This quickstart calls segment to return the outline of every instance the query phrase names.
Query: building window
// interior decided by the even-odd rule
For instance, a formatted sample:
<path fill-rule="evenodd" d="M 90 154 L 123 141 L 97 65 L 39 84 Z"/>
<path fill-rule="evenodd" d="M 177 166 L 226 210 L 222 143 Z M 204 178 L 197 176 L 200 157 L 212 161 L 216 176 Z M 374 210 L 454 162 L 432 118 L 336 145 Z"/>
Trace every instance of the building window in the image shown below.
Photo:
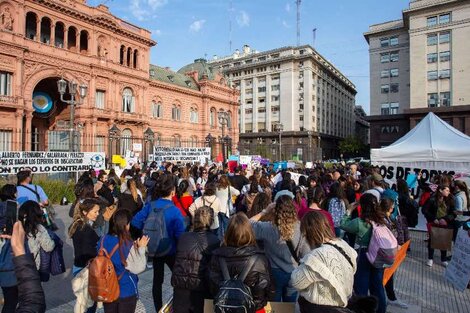
<path fill-rule="evenodd" d="M 388 53 L 382 53 L 380 56 L 381 63 L 388 63 L 390 60 L 390 54 Z"/>
<path fill-rule="evenodd" d="M 11 151 L 12 135 L 12 131 L 6 130 L 0 130 L 0 151 Z"/>
<path fill-rule="evenodd" d="M 232 124 L 232 114 L 229 110 L 227 116 L 227 127 L 228 129 L 232 129 L 233 125 Z"/>
<path fill-rule="evenodd" d="M 281 88 L 278 88 L 281 86 L 277 85 L 272 85 L 271 88 L 272 91 L 277 91 Z"/>
<path fill-rule="evenodd" d="M 439 33 L 439 43 L 446 43 L 450 42 L 450 32 L 441 32 L 443 33 Z"/>
<path fill-rule="evenodd" d="M 431 107 L 437 107 L 438 105 L 438 94 L 436 93 L 428 93 L 428 106 Z"/>
<path fill-rule="evenodd" d="M 438 54 L 436 53 L 429 53 L 427 56 L 427 63 L 433 63 L 437 62 Z"/>
<path fill-rule="evenodd" d="M 11 96 L 12 94 L 11 82 L 12 80 L 12 74 L 7 72 L 0 72 L 0 95 L 7 96 Z"/>
<path fill-rule="evenodd" d="M 437 34 L 432 34 L 427 36 L 427 44 L 428 46 L 433 45 L 437 45 L 438 39 L 438 38 Z"/>
<path fill-rule="evenodd" d="M 263 87 L 258 87 L 258 92 L 265 92 L 266 91 L 266 87 L 265 86 Z"/>
<path fill-rule="evenodd" d="M 105 152 L 105 136 L 97 136 L 96 139 L 95 147 L 96 147 L 95 151 L 98 152 Z"/>
<path fill-rule="evenodd" d="M 450 22 L 451 21 L 451 17 L 450 13 L 446 13 L 448 14 L 443 14 L 439 16 L 439 24 L 445 24 Z"/>
<path fill-rule="evenodd" d="M 380 42 L 381 47 L 388 47 L 389 45 L 389 38 L 382 38 L 381 37 Z"/>
<path fill-rule="evenodd" d="M 399 75 L 399 70 L 397 69 L 390 69 L 390 76 L 393 77 L 398 77 Z"/>
<path fill-rule="evenodd" d="M 135 98 L 131 89 L 129 88 L 124 88 L 122 98 L 122 111 L 127 113 L 131 113 L 134 112 L 135 102 Z"/>
<path fill-rule="evenodd" d="M 390 92 L 395 93 L 399 92 L 399 85 L 398 83 L 394 83 L 390 85 Z"/>
<path fill-rule="evenodd" d="M 251 109 L 245 109 L 245 114 L 252 114 L 253 112 L 253 110 Z"/>
<path fill-rule="evenodd" d="M 450 61 L 451 56 L 450 55 L 450 51 L 443 51 L 445 52 L 440 52 L 439 55 L 440 62 L 445 62 Z M 437 60 L 437 55 L 436 58 Z"/>
<path fill-rule="evenodd" d="M 272 95 L 274 96 L 271 96 L 271 101 L 274 102 L 279 101 L 279 96 L 275 95 L 277 96 Z"/>
<path fill-rule="evenodd" d="M 389 93 L 390 86 L 388 85 L 390 84 L 383 84 L 385 85 L 381 85 L 381 93 L 384 94 Z"/>
<path fill-rule="evenodd" d="M 433 17 L 428 17 L 427 20 L 427 25 L 428 27 L 437 25 L 437 16 L 431 16 Z"/>
<path fill-rule="evenodd" d="M 264 107 L 260 108 L 258 108 L 258 113 L 265 113 L 266 112 L 266 108 Z"/>
<path fill-rule="evenodd" d="M 391 115 L 396 114 L 398 114 L 399 107 L 399 103 L 390 103 L 390 113 Z"/>
<path fill-rule="evenodd" d="M 389 77 L 389 72 L 390 74 L 389 70 L 382 70 L 381 73 L 381 78 L 385 78 Z"/>
<path fill-rule="evenodd" d="M 173 146 L 176 147 L 181 147 L 181 137 L 178 135 L 174 135 L 173 138 Z"/>
<path fill-rule="evenodd" d="M 398 36 L 392 36 L 394 37 L 390 37 L 390 46 L 397 46 L 399 42 L 398 41 Z"/>
<path fill-rule="evenodd" d="M 445 70 L 440 70 L 439 73 L 439 78 L 441 79 L 445 79 L 450 78 L 450 69 L 443 69 Z"/>
<path fill-rule="evenodd" d="M 450 92 L 441 92 L 440 95 L 440 100 L 441 106 L 449 107 L 451 104 Z"/>
<path fill-rule="evenodd" d="M 100 90 L 96 90 L 95 97 L 95 107 L 98 109 L 104 109 L 105 107 L 105 91 Z"/>
<path fill-rule="evenodd" d="M 152 117 L 156 118 L 160 118 L 163 117 L 162 106 L 161 102 L 156 103 L 155 101 L 152 101 Z"/>
<path fill-rule="evenodd" d="M 390 62 L 397 62 L 399 59 L 399 52 L 397 51 L 393 52 L 391 52 L 390 55 Z"/>
<path fill-rule="evenodd" d="M 280 107 L 278 106 L 275 106 L 271 107 L 271 112 L 275 113 L 273 112 L 279 112 L 280 111 Z"/>
<path fill-rule="evenodd" d="M 181 119 L 181 107 L 175 104 L 172 107 L 172 120 L 180 121 Z"/>
<path fill-rule="evenodd" d="M 132 131 L 129 129 L 124 129 L 121 134 L 121 155 L 126 155 L 126 152 L 132 150 Z"/>
<path fill-rule="evenodd" d="M 389 103 L 383 103 L 381 106 L 381 115 L 389 115 L 390 113 L 390 108 Z"/>
<path fill-rule="evenodd" d="M 438 72 L 436 71 L 428 71 L 427 76 L 428 80 L 437 80 L 438 78 Z"/>
<path fill-rule="evenodd" d="M 190 122 L 193 123 L 198 123 L 198 112 L 197 108 L 191 108 L 190 113 Z"/>

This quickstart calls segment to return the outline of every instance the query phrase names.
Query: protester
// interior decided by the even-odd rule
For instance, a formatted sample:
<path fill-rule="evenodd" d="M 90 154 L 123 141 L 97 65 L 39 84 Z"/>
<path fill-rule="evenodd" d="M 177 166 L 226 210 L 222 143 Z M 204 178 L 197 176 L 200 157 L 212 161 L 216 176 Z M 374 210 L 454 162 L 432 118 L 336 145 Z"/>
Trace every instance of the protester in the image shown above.
<path fill-rule="evenodd" d="M 179 178 L 178 185 L 184 180 L 186 180 L 188 183 L 188 188 L 187 192 L 191 195 L 193 195 L 195 190 L 196 190 L 196 184 L 194 178 L 190 176 L 189 170 L 186 166 L 182 168 L 181 173 L 181 177 Z"/>
<path fill-rule="evenodd" d="M 269 198 L 270 199 L 272 199 L 272 194 L 273 192 L 271 184 L 269 179 L 267 176 L 263 175 L 260 179 L 259 184 L 262 190 L 262 192 L 266 194 Z"/>
<path fill-rule="evenodd" d="M 455 208 L 455 212 L 456 216 L 454 224 L 454 237 L 454 242 L 459 228 L 463 225 L 470 220 L 470 202 L 469 191 L 467 186 L 465 182 L 457 179 L 454 183 L 454 190 Z"/>
<path fill-rule="evenodd" d="M 384 269 L 374 267 L 369 261 L 366 255 L 372 234 L 372 228 L 370 223 L 374 222 L 380 225 L 385 225 L 385 215 L 380 211 L 376 195 L 369 193 L 364 193 L 360 199 L 360 204 L 362 209 L 361 213 L 361 217 L 351 219 L 352 212 L 356 209 L 356 205 L 350 205 L 346 213 L 341 222 L 341 228 L 347 232 L 356 235 L 356 243 L 359 247 L 359 253 L 357 264 L 357 269 L 354 281 L 354 290 L 357 295 L 362 296 L 367 296 L 369 292 L 372 295 L 378 298 L 379 304 L 377 313 L 385 313 L 387 304 L 383 284 L 383 277 Z"/>
<path fill-rule="evenodd" d="M 120 294 L 118 299 L 110 303 L 103 303 L 105 313 L 135 312 L 137 302 L 138 290 L 138 274 L 145 270 L 146 260 L 145 252 L 149 239 L 147 236 L 143 236 L 134 243 L 131 238 L 129 231 L 132 216 L 129 210 L 118 210 L 111 219 L 109 234 L 105 235 L 98 243 L 97 252 L 103 248 L 110 254 L 117 246 L 117 252 L 112 254 L 111 258 L 116 274 L 118 277 Z"/>
<path fill-rule="evenodd" d="M 106 200 L 107 203 L 111 205 L 115 204 L 116 200 L 113 194 L 117 185 L 117 184 L 113 178 L 111 178 L 104 182 L 102 186 L 97 192 L 97 196 L 101 197 Z"/>
<path fill-rule="evenodd" d="M 141 210 L 143 206 L 143 201 L 141 196 L 137 188 L 135 179 L 127 179 L 126 186 L 126 190 L 118 195 L 118 209 L 126 209 L 133 215 L 137 214 Z"/>
<path fill-rule="evenodd" d="M 173 297 L 177 300 L 173 304 L 173 313 L 202 313 L 204 310 L 204 299 L 211 299 L 212 297 L 207 287 L 210 262 L 213 251 L 220 246 L 220 242 L 217 236 L 209 231 L 214 219 L 213 210 L 208 207 L 200 207 L 195 212 L 193 226 L 193 232 L 183 233 L 179 239 L 176 251 L 176 257 L 171 280 L 174 291 Z M 185 299 L 185 301 L 177 301 L 180 299 Z"/>
<path fill-rule="evenodd" d="M 175 194 L 175 188 L 172 176 L 168 174 L 163 174 L 158 177 L 152 197 L 152 201 L 145 204 L 142 210 L 137 213 L 132 220 L 132 225 L 138 229 L 144 229 L 144 224 L 153 208 L 163 208 L 164 212 L 164 220 L 168 236 L 171 242 L 171 249 L 167 255 L 153 258 L 153 269 L 154 271 L 152 291 L 155 309 L 158 313 L 162 306 L 162 286 L 164 279 L 164 267 L 165 263 L 171 271 L 175 261 L 176 243 L 178 239 L 184 231 L 184 224 L 182 216 L 179 209 L 173 204 L 172 199 Z"/>
<path fill-rule="evenodd" d="M 247 212 L 247 217 L 250 218 L 260 213 L 268 207 L 271 203 L 271 198 L 265 193 L 258 193 L 253 202 L 251 210 Z M 261 218 L 262 221 L 266 221 L 270 220 L 273 216 L 271 213 L 269 219 L 267 214 Z"/>
<path fill-rule="evenodd" d="M 219 227 L 219 221 L 218 216 L 219 212 L 224 213 L 222 214 L 227 214 L 226 207 L 223 207 L 220 202 L 216 195 L 216 185 L 213 183 L 206 184 L 203 196 L 195 200 L 193 204 L 189 208 L 192 218 L 194 218 L 194 213 L 199 207 L 207 206 L 214 210 L 214 221 L 211 226 L 211 230 L 216 231 Z"/>
<path fill-rule="evenodd" d="M 296 209 L 297 213 L 301 212 L 302 211 L 306 211 L 308 207 L 307 201 L 305 197 L 304 196 L 303 190 L 299 186 L 295 186 L 293 194 L 294 194 L 294 198 L 293 202 L 294 206 Z"/>
<path fill-rule="evenodd" d="M 220 284 L 224 279 L 221 268 L 221 258 L 226 263 L 230 277 L 236 277 L 241 274 L 251 258 L 255 258 L 254 262 L 245 279 L 244 282 L 250 289 L 254 300 L 257 312 L 263 312 L 266 305 L 272 294 L 270 264 L 264 253 L 257 248 L 255 235 L 248 219 L 243 213 L 238 213 L 231 217 L 224 239 L 222 246 L 214 251 L 209 271 L 210 283 L 210 288 L 212 295 L 216 295 L 219 290 Z"/>
<path fill-rule="evenodd" d="M 253 202 L 255 198 L 262 190 L 258 182 L 254 176 L 253 176 L 249 178 L 251 179 L 251 184 L 244 187 L 242 191 L 242 194 L 244 194 L 244 199 L 243 197 L 242 205 L 246 210 L 247 213 L 251 210 Z"/>
<path fill-rule="evenodd" d="M 189 208 L 194 201 L 188 180 L 181 180 L 176 191 L 175 197 L 174 195 L 172 199 L 174 204 L 180 211 L 184 221 L 184 226 L 187 230 L 191 225 L 191 215 L 189 211 Z"/>
<path fill-rule="evenodd" d="M 108 180 L 108 176 L 104 170 L 101 170 L 98 175 L 97 177 L 97 181 L 94 185 L 94 190 L 96 194 L 102 187 L 104 183 Z"/>
<path fill-rule="evenodd" d="M 297 265 L 299 259 L 303 257 L 309 250 L 308 246 L 301 236 L 300 228 L 300 224 L 297 218 L 297 213 L 290 196 L 283 195 L 278 199 L 274 205 L 251 218 L 253 229 L 256 235 L 256 239 L 263 242 L 264 249 L 271 265 L 276 289 L 274 301 L 281 302 L 295 302 L 297 299 L 297 293 L 290 283 L 290 276 L 292 272 Z M 274 218 L 272 222 L 262 222 L 258 221 L 265 215 L 268 214 L 272 209 L 274 213 Z"/>
<path fill-rule="evenodd" d="M 347 201 L 345 197 L 344 190 L 337 181 L 330 186 L 330 191 L 327 198 L 324 203 L 325 203 L 325 209 L 330 213 L 334 223 L 335 231 L 335 235 L 340 238 L 341 234 L 341 229 L 340 227 L 341 221 L 346 212 Z"/>
<path fill-rule="evenodd" d="M 49 203 L 48 197 L 44 191 L 40 186 L 32 184 L 32 173 L 28 170 L 22 170 L 17 173 L 17 200 L 20 206 L 21 205 L 28 200 L 37 202 L 41 207 L 46 207 Z"/>
<path fill-rule="evenodd" d="M 228 218 L 233 210 L 233 204 L 232 200 L 240 195 L 240 192 L 235 188 L 230 185 L 230 181 L 226 175 L 221 175 L 218 181 L 217 186 L 216 195 L 221 205 L 221 210 L 227 213 Z"/>
<path fill-rule="evenodd" d="M 208 174 L 207 169 L 203 168 L 200 173 L 201 173 L 200 177 L 197 179 L 196 183 L 199 187 L 198 188 L 202 191 L 206 190 L 205 189 L 205 186 L 208 181 Z"/>
<path fill-rule="evenodd" d="M 234 175 L 229 177 L 230 182 L 232 186 L 236 189 L 241 192 L 244 185 L 249 184 L 249 180 L 243 175 L 242 174 L 242 170 L 241 166 L 238 166 L 235 168 Z"/>
<path fill-rule="evenodd" d="M 363 193 L 368 193 L 372 194 L 377 198 L 377 202 L 379 202 L 381 198 L 382 193 L 384 192 L 383 183 L 383 178 L 380 174 L 376 173 L 373 173 L 370 177 L 369 175 L 369 180 L 370 188 Z"/>
<path fill-rule="evenodd" d="M 298 217 L 301 221 L 307 213 L 311 211 L 316 211 L 324 215 L 327 219 L 334 234 L 335 232 L 333 220 L 331 214 L 327 211 L 322 209 L 322 204 L 325 198 L 324 192 L 321 186 L 315 186 L 317 187 L 307 189 L 308 204 L 308 208 L 304 210 L 298 212 Z"/>
<path fill-rule="evenodd" d="M 318 211 L 311 211 L 306 214 L 302 220 L 301 225 L 301 230 L 312 250 L 306 256 L 302 258 L 301 263 L 293 272 L 291 276 L 291 280 L 292 286 L 298 290 L 300 295 L 298 300 L 301 313 L 345 312 L 341 309 L 346 307 L 353 291 L 354 275 L 356 271 L 356 261 L 357 253 L 343 240 L 336 238 L 327 219 Z"/>

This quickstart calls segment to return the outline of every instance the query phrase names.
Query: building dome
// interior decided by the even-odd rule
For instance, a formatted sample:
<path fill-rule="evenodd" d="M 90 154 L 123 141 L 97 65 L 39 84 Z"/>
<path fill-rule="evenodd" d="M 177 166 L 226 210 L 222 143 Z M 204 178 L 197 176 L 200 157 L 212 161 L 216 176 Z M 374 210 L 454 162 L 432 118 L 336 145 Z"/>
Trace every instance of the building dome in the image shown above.
<path fill-rule="evenodd" d="M 214 68 L 208 62 L 207 64 L 207 60 L 203 58 L 198 58 L 200 59 L 195 59 L 193 63 L 187 65 L 178 70 L 178 73 L 183 74 L 185 74 L 189 72 L 194 72 L 194 71 L 198 72 L 198 78 L 201 79 L 204 75 L 208 77 L 209 80 L 215 80 L 217 74 L 222 75 L 218 70 Z"/>

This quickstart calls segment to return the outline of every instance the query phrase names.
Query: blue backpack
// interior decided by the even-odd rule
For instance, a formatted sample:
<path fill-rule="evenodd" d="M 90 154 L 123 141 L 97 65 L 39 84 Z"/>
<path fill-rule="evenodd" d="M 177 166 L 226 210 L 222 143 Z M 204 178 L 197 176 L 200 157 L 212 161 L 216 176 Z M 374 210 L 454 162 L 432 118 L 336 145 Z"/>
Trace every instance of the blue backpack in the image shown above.
<path fill-rule="evenodd" d="M 40 267 L 39 272 L 41 281 L 46 282 L 48 281 L 51 275 L 55 276 L 64 273 L 66 270 L 65 263 L 63 255 L 63 243 L 61 239 L 53 232 L 48 230 L 48 233 L 52 240 L 54 241 L 55 245 L 54 249 L 50 252 L 47 252 L 40 248 Z"/>
<path fill-rule="evenodd" d="M 168 234 L 167 227 L 164 214 L 165 210 L 172 206 L 173 204 L 168 204 L 162 208 L 157 208 L 154 201 L 150 202 L 151 208 L 150 212 L 144 224 L 143 230 L 143 234 L 149 236 L 150 239 L 148 245 L 148 253 L 150 257 L 161 257 L 167 255 L 171 251 L 172 247 L 172 241 Z"/>
<path fill-rule="evenodd" d="M 17 281 L 15 273 L 15 269 L 13 261 L 13 254 L 11 246 L 11 240 L 6 240 L 0 252 L 0 287 L 9 287 L 17 285 Z"/>

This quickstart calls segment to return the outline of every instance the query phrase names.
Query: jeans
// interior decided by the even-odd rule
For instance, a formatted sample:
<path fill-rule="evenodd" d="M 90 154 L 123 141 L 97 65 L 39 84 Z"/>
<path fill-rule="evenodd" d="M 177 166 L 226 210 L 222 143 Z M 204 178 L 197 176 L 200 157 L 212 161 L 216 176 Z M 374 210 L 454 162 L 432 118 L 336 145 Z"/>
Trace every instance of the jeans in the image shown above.
<path fill-rule="evenodd" d="M 83 268 L 73 265 L 72 272 L 72 277 L 75 277 Z M 85 313 L 94 313 L 96 312 L 97 304 L 98 303 L 94 302 L 93 306 L 89 307 Z"/>
<path fill-rule="evenodd" d="M 162 285 L 164 281 L 164 267 L 165 263 L 171 271 L 175 262 L 175 255 L 168 255 L 166 256 L 153 258 L 153 269 L 154 271 L 152 293 L 153 295 L 154 304 L 156 312 L 160 310 L 163 305 L 162 300 Z"/>
<path fill-rule="evenodd" d="M 124 298 L 120 298 L 117 300 L 113 302 L 109 303 L 103 303 L 104 311 L 106 313 L 131 313 L 135 312 L 137 301 L 137 297 L 136 295 Z"/>
<path fill-rule="evenodd" d="M 354 290 L 357 296 L 368 296 L 369 290 L 371 295 L 377 297 L 379 304 L 378 308 L 377 313 L 386 313 L 386 301 L 385 292 L 383 284 L 383 277 L 384 269 L 380 269 L 373 267 L 367 258 L 366 253 L 368 248 L 361 248 L 359 253 L 357 265 L 357 270 L 355 274 L 354 281 Z"/>
<path fill-rule="evenodd" d="M 278 268 L 272 268 L 272 273 L 275 283 L 275 293 L 274 302 L 297 302 L 297 293 L 296 289 L 291 286 L 290 281 L 291 273 L 287 273 L 282 270 Z"/>
<path fill-rule="evenodd" d="M 1 313 L 15 313 L 18 302 L 18 288 L 17 286 L 14 286 L 10 287 L 1 287 L 3 294 L 4 302 L 3 307 Z"/>

